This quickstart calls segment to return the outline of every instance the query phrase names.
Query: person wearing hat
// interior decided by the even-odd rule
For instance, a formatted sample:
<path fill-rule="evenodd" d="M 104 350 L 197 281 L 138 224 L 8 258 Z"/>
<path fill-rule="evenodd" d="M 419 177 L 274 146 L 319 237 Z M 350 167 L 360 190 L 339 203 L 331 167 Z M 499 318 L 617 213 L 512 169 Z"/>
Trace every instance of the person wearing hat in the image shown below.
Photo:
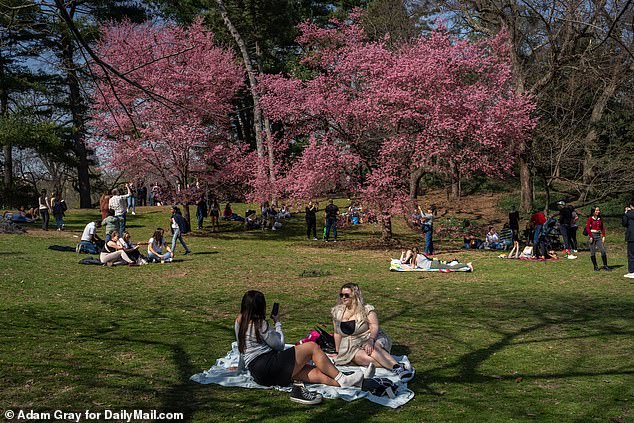
<path fill-rule="evenodd" d="M 577 258 L 572 255 L 569 237 L 570 229 L 571 231 L 572 213 L 572 209 L 570 206 L 566 206 L 566 203 L 562 200 L 557 203 L 560 212 L 559 215 L 559 226 L 560 232 L 562 236 L 564 245 L 564 255 L 570 258 Z"/>

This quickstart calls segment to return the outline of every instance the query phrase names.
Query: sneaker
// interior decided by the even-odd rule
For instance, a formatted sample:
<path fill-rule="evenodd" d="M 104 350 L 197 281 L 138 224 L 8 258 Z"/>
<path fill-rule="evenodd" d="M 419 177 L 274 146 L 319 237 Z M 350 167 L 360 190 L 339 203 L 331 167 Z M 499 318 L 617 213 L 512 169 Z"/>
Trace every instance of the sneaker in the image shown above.
<path fill-rule="evenodd" d="M 413 377 L 413 373 L 411 370 L 407 370 L 400 362 L 398 367 L 391 369 L 392 373 L 399 377 L 400 380 L 406 382 L 412 379 Z"/>
<path fill-rule="evenodd" d="M 135 211 L 132 211 L 132 215 L 136 215 Z"/>
<path fill-rule="evenodd" d="M 577 257 L 577 256 L 570 254 L 568 254 L 567 257 L 567 259 L 576 259 Z"/>
<path fill-rule="evenodd" d="M 168 263 L 172 262 L 172 258 L 168 258 L 164 260 L 163 259 L 162 263 Z"/>
<path fill-rule="evenodd" d="M 80 253 L 81 248 L 81 244 L 77 244 L 76 248 L 75 249 L 76 253 Z"/>
<path fill-rule="evenodd" d="M 321 394 L 312 392 L 307 389 L 306 388 L 303 382 L 297 381 L 293 383 L 292 391 L 290 395 L 290 400 L 301 404 L 310 405 L 315 405 L 321 403 L 323 398 Z"/>
<path fill-rule="evenodd" d="M 630 272 L 632 273 L 625 274 L 624 277 L 634 279 L 634 272 Z"/>
<path fill-rule="evenodd" d="M 314 239 L 313 237 L 313 241 L 315 241 L 319 240 L 315 237 Z"/>
<path fill-rule="evenodd" d="M 184 255 L 188 255 L 191 254 L 191 250 L 189 250 L 185 252 Z"/>

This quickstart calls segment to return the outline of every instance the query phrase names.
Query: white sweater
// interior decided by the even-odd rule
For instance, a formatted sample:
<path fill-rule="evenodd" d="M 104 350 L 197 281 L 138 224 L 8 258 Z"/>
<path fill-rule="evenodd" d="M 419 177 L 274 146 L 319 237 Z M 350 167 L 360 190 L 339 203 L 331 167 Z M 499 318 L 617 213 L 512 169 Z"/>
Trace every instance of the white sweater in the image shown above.
<path fill-rule="evenodd" d="M 246 366 L 249 366 L 252 361 L 259 356 L 273 350 L 284 351 L 284 336 L 282 331 L 281 322 L 275 323 L 275 330 L 271 329 L 271 328 L 266 320 L 262 322 L 262 326 L 259 330 L 263 342 L 258 342 L 255 333 L 255 328 L 251 323 L 246 333 L 245 346 L 245 351 L 241 355 Z M 238 339 L 239 325 L 236 319 L 235 328 L 236 339 Z"/>

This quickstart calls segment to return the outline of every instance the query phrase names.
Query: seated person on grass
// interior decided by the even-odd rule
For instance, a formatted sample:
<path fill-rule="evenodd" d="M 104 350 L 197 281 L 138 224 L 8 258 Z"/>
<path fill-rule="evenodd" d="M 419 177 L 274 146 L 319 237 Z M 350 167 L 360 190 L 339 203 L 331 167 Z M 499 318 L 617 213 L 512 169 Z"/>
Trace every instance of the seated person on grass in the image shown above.
<path fill-rule="evenodd" d="M 462 263 L 455 259 L 448 262 L 430 258 L 425 255 L 426 254 L 416 253 L 419 251 L 416 247 L 401 253 L 401 263 L 408 264 L 414 268 L 428 270 L 450 270 L 465 269 L 467 268 L 471 271 L 473 271 L 473 267 L 471 262 L 467 263 Z"/>
<path fill-rule="evenodd" d="M 122 247 L 124 252 L 133 260 L 138 264 L 147 264 L 147 260 L 143 257 L 138 248 L 144 243 L 135 244 L 132 242 L 130 233 L 128 231 L 124 231 L 123 236 L 119 238 L 118 242 Z"/>
<path fill-rule="evenodd" d="M 484 249 L 502 249 L 504 246 L 500 241 L 499 235 L 493 226 L 489 226 L 489 229 L 486 235 L 486 239 L 484 245 Z"/>
<path fill-rule="evenodd" d="M 124 247 L 119 244 L 119 232 L 115 230 L 110 233 L 109 240 L 105 243 L 104 248 L 100 255 L 100 262 L 108 266 L 133 264 L 136 262 L 124 251 Z"/>
<path fill-rule="evenodd" d="M 154 233 L 152 237 L 148 240 L 148 261 L 155 262 L 172 262 L 173 254 L 171 250 L 164 237 L 164 230 L 161 228 L 157 228 Z"/>
<path fill-rule="evenodd" d="M 83 231 L 81 238 L 80 243 L 77 247 L 77 252 L 85 252 L 89 254 L 98 254 L 101 248 L 104 244 L 104 242 L 96 233 L 96 229 L 101 227 L 101 221 L 97 220 L 98 221 L 91 222 L 86 225 Z"/>
<path fill-rule="evenodd" d="M 253 210 L 248 210 L 246 214 L 245 223 L 245 228 L 248 230 L 254 229 L 258 229 L 262 226 L 260 222 L 257 218 L 257 213 Z"/>

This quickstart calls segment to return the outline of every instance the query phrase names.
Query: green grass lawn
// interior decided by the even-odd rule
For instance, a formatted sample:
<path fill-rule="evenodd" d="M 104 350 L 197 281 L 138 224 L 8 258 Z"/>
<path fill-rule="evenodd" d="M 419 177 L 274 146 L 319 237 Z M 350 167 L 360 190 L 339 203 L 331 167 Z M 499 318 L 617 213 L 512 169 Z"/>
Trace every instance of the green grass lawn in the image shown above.
<path fill-rule="evenodd" d="M 66 233 L 34 231 L 26 235 L 0 235 L 0 317 L 2 324 L 0 355 L 0 411 L 20 409 L 82 411 L 149 409 L 183 412 L 188 421 L 295 421 L 494 422 L 523 421 L 578 422 L 634 421 L 630 411 L 634 400 L 634 285 L 622 276 L 627 271 L 622 229 L 609 220 L 607 247 L 611 265 L 620 267 L 612 272 L 593 273 L 587 251 L 580 252 L 577 260 L 534 262 L 501 260 L 492 252 L 447 252 L 439 257 L 474 261 L 474 274 L 388 273 L 390 257 L 398 257 L 399 250 L 366 241 L 378 235 L 377 227 L 361 226 L 341 231 L 338 244 L 305 240 L 302 214 L 280 231 L 242 231 L 237 223 L 223 222 L 221 233 L 195 232 L 185 238 L 194 254 L 171 264 L 156 264 L 134 268 L 79 265 L 77 253 L 48 251 L 49 244 L 75 245 L 85 223 L 98 212 L 72 211 L 68 215 Z M 329 313 L 336 300 L 340 284 L 351 281 L 361 284 L 367 302 L 377 306 L 381 325 L 395 342 L 394 353 L 407 354 L 418 371 L 410 385 L 417 397 L 401 409 L 393 410 L 365 401 L 326 400 L 316 408 L 296 405 L 282 392 L 227 388 L 190 382 L 188 377 L 207 368 L 228 351 L 234 338 L 233 323 L 242 296 L 247 289 L 260 289 L 270 302 L 279 302 L 287 341 L 302 339 L 315 324 L 330 325 Z M 156 225 L 168 226 L 168 208 L 144 208 L 128 222 L 134 240 L 147 241 Z M 416 239 L 404 226 L 395 225 L 395 235 L 410 242 Z M 451 247 L 441 241 L 437 246 L 446 251 Z"/>

